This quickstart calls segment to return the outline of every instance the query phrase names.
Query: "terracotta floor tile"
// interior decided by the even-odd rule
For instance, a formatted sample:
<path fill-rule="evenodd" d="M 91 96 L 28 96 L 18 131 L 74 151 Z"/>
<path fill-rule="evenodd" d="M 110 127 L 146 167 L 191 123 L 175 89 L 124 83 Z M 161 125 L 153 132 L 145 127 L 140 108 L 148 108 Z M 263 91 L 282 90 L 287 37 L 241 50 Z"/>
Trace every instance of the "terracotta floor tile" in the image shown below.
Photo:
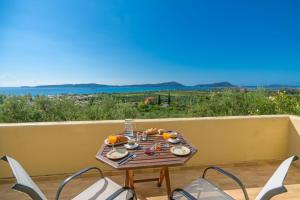
<path fill-rule="evenodd" d="M 271 162 L 266 162 L 250 163 L 226 165 L 220 166 L 231 172 L 240 178 L 245 185 L 249 194 L 250 199 L 254 199 L 273 172 L 279 164 L 279 162 Z M 204 167 L 199 167 L 198 169 L 194 168 L 179 169 L 179 168 L 170 169 L 171 183 L 172 188 L 181 187 L 189 183 L 193 180 L 202 175 Z M 272 199 L 277 200 L 281 199 L 296 200 L 300 200 L 300 169 L 296 167 L 292 166 L 290 170 L 285 183 L 288 190 L 288 192 Z M 157 187 L 155 182 L 149 182 L 145 183 L 139 183 L 135 185 L 136 192 L 138 193 L 141 200 L 145 199 L 152 200 L 163 200 L 167 199 L 166 194 L 166 189 L 164 183 L 161 189 Z M 222 175 L 213 172 L 209 173 L 207 178 L 215 182 L 228 193 L 237 199 L 244 199 L 241 191 L 234 182 Z M 99 178 L 93 176 L 91 177 L 87 177 L 79 178 L 70 185 L 66 187 L 61 199 L 71 199 L 73 196 L 98 179 Z M 49 178 L 51 179 L 42 180 L 38 179 L 36 183 L 46 195 L 50 199 L 54 199 L 58 186 L 63 179 L 64 178 Z M 29 199 L 23 194 L 10 189 L 13 183 L 0 183 L 0 200 L 8 200 Z M 138 178 L 155 177 L 159 174 L 153 170 L 148 171 L 142 171 L 135 175 Z M 124 175 L 117 174 L 109 177 L 118 183 L 123 185 Z"/>

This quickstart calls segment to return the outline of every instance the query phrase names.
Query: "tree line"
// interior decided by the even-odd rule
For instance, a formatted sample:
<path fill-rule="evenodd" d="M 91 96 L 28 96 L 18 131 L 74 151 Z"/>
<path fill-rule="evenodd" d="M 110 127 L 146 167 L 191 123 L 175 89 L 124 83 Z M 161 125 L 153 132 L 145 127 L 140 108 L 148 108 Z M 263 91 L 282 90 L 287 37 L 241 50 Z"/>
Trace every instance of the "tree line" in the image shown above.
<path fill-rule="evenodd" d="M 195 91 L 193 92 L 182 91 L 162 92 L 153 92 L 130 94 L 106 94 L 90 95 L 83 98 L 76 98 L 79 96 L 71 96 L 67 95 L 55 98 L 50 98 L 46 96 L 37 96 L 33 97 L 29 95 L 23 96 L 10 96 L 0 95 L 0 123 L 25 122 L 62 121 L 97 120 L 106 120 L 132 118 L 137 118 L 141 119 L 148 118 L 190 117 L 224 116 L 253 115 L 287 114 L 300 115 L 300 92 L 271 91 L 259 89 L 252 91 L 244 91 L 228 90 L 204 92 Z M 147 104 L 144 103 L 144 99 L 150 96 L 156 98 L 155 102 Z"/>

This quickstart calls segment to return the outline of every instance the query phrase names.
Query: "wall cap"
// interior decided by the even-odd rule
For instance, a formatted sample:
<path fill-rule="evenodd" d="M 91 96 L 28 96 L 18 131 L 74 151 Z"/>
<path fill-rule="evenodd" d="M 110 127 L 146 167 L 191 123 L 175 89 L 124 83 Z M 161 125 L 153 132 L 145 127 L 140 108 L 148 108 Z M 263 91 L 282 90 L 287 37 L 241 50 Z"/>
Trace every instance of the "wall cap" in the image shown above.
<path fill-rule="evenodd" d="M 211 120 L 228 120 L 249 119 L 256 119 L 277 118 L 285 118 L 289 119 L 300 118 L 299 116 L 291 115 L 253 115 L 249 116 L 229 116 L 209 117 L 205 117 L 183 118 L 168 118 L 146 119 L 134 119 L 135 121 L 140 123 L 145 122 L 161 122 L 180 121 L 184 121 Z M 24 126 L 49 126 L 56 125 L 54 126 L 61 125 L 80 125 L 97 124 L 101 124 L 110 123 L 115 124 L 122 123 L 125 121 L 123 120 L 97 120 L 95 121 L 68 121 L 46 122 L 37 122 L 15 123 L 0 123 L 0 128 L 3 127 Z"/>

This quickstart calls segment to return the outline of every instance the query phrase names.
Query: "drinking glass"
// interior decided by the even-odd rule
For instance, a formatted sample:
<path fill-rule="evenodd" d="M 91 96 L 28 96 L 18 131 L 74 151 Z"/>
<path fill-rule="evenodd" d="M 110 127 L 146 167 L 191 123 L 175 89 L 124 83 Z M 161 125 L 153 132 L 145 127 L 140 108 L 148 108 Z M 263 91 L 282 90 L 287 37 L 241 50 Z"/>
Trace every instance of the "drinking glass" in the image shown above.
<path fill-rule="evenodd" d="M 130 119 L 125 119 L 125 125 L 124 123 L 125 127 L 125 132 L 124 134 L 130 137 L 134 137 L 134 131 L 135 125 L 134 120 Z"/>
<path fill-rule="evenodd" d="M 142 134 L 139 132 L 137 132 L 136 135 L 136 141 L 139 142 L 141 141 Z"/>
<path fill-rule="evenodd" d="M 142 141 L 146 141 L 147 139 L 147 135 L 144 131 L 142 134 Z"/>
<path fill-rule="evenodd" d="M 171 134 L 167 132 L 165 132 L 165 134 L 164 132 L 162 136 L 166 143 L 165 142 L 164 147 L 168 147 L 166 148 L 170 147 L 170 146 L 167 140 L 171 137 Z"/>

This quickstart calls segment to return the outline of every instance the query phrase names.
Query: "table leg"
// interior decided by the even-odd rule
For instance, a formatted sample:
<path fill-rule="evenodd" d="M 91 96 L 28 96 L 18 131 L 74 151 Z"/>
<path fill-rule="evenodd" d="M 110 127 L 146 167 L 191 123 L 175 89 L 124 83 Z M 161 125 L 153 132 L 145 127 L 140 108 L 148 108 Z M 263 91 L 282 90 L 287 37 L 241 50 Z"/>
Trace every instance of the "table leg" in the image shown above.
<path fill-rule="evenodd" d="M 126 170 L 125 175 L 125 181 L 124 185 L 125 187 L 129 187 L 129 170 Z"/>
<path fill-rule="evenodd" d="M 160 172 L 160 176 L 158 181 L 157 184 L 158 187 L 162 187 L 161 186 L 165 177 L 165 169 L 163 168 L 161 168 Z"/>
<path fill-rule="evenodd" d="M 126 170 L 125 185 L 125 187 L 129 187 L 132 189 L 134 189 L 134 182 L 140 182 L 153 181 L 157 181 L 157 185 L 159 188 L 162 184 L 164 179 L 165 179 L 167 192 L 168 196 L 170 195 L 171 191 L 170 179 L 168 167 L 162 167 L 160 173 L 160 177 L 158 178 L 148 179 L 134 180 L 134 174 L 133 170 Z"/>
<path fill-rule="evenodd" d="M 133 170 L 129 170 L 129 187 L 132 189 L 134 189 L 134 175 Z"/>
<path fill-rule="evenodd" d="M 168 197 L 170 195 L 171 191 L 171 189 L 170 180 L 168 167 L 164 167 L 164 171 L 166 184 L 167 191 Z"/>

